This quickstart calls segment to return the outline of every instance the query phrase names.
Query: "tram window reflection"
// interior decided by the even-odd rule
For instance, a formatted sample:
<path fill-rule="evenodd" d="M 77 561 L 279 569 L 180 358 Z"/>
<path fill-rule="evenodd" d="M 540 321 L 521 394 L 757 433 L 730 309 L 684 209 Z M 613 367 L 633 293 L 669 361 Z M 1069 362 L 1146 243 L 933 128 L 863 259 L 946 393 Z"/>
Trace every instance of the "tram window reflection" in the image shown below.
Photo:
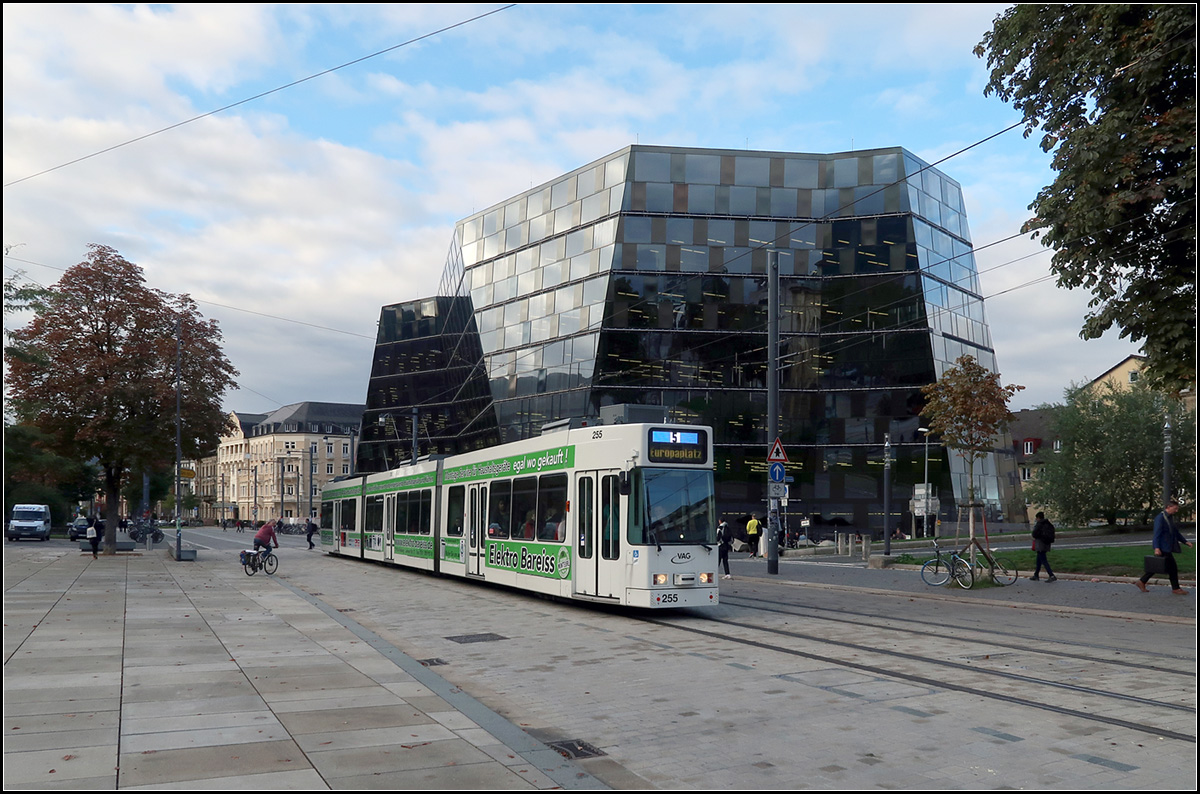
<path fill-rule="evenodd" d="M 452 537 L 462 537 L 464 533 L 465 497 L 465 486 L 454 486 L 448 489 L 447 508 L 446 535 Z"/>
<path fill-rule="evenodd" d="M 511 482 L 506 481 L 492 483 L 490 499 L 488 509 L 488 525 L 487 536 L 491 539 L 504 539 L 509 537 L 511 494 Z"/>
<path fill-rule="evenodd" d="M 567 479 L 566 475 L 546 475 L 541 478 L 538 495 L 538 514 L 542 519 L 538 531 L 538 540 L 545 542 L 562 542 L 565 538 Z"/>
<path fill-rule="evenodd" d="M 538 515 L 537 508 L 537 478 L 532 477 L 518 479 L 513 481 L 512 496 L 512 506 L 514 519 L 513 530 L 513 537 L 525 539 L 531 539 L 535 537 L 537 530 Z"/>

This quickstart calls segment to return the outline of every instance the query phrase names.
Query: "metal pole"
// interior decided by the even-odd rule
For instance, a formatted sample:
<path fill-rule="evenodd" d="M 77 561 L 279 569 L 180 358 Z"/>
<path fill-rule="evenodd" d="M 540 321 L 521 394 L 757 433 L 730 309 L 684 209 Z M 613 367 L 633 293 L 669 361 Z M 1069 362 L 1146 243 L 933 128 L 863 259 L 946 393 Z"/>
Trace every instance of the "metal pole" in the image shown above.
<path fill-rule="evenodd" d="M 1163 481 L 1162 504 L 1165 506 L 1171 498 L 1172 475 L 1171 472 L 1172 456 L 1171 439 L 1170 434 L 1171 428 L 1169 415 L 1164 423 L 1163 472 Z"/>
<path fill-rule="evenodd" d="M 778 354 L 779 342 L 779 277 L 778 252 L 770 249 L 767 253 L 768 273 L 768 375 L 767 382 L 768 422 L 767 442 L 770 446 L 779 436 Z M 767 573 L 778 574 L 779 558 L 778 552 L 779 524 L 779 499 L 774 497 L 769 497 L 768 502 L 769 507 L 766 536 L 767 546 Z"/>
<path fill-rule="evenodd" d="M 414 465 L 417 461 L 419 456 L 418 439 L 418 409 L 415 405 L 411 410 L 412 416 L 412 461 Z"/>
<path fill-rule="evenodd" d="M 177 344 L 176 373 L 176 452 L 175 485 L 176 560 L 180 560 L 181 554 L 182 531 L 180 519 L 181 509 L 181 485 L 180 481 L 181 455 L 181 317 L 177 317 L 176 326 Z"/>
<path fill-rule="evenodd" d="M 884 556 L 890 555 L 890 504 L 891 482 L 890 475 L 891 453 L 890 433 L 885 433 L 883 485 L 883 519 L 884 541 Z"/>
<path fill-rule="evenodd" d="M 924 477 L 923 481 L 924 493 L 922 504 L 922 528 L 923 534 L 927 537 L 931 536 L 928 519 L 929 519 L 930 494 L 929 475 L 929 437 L 930 429 L 922 427 L 917 430 L 924 433 Z"/>

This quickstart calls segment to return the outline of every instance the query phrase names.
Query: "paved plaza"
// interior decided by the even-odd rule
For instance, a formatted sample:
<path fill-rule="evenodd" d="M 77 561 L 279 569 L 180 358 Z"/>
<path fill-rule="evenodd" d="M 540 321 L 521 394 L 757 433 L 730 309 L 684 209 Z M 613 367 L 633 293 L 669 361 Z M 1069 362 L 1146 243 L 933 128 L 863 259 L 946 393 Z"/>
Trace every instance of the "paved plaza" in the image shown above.
<path fill-rule="evenodd" d="M 4 789 L 330 789 L 673 788 L 707 778 L 696 771 L 731 747 L 747 755 L 742 773 L 724 759 L 721 773 L 707 776 L 714 787 L 736 785 L 739 774 L 750 788 L 901 787 L 1054 787 L 1059 780 L 1084 788 L 1179 788 L 1195 776 L 1195 747 L 1148 750 L 1141 766 L 1078 750 L 1030 771 L 1024 780 L 987 778 L 978 752 L 1011 753 L 1012 736 L 1028 726 L 995 728 L 996 737 L 974 732 L 970 752 L 941 754 L 963 739 L 963 724 L 899 705 L 884 712 L 897 725 L 920 724 L 919 752 L 875 754 L 874 726 L 865 722 L 870 699 L 846 703 L 831 696 L 841 685 L 828 665 L 813 665 L 804 682 L 817 703 L 839 703 L 822 717 L 829 748 L 809 747 L 814 758 L 837 757 L 801 779 L 766 757 L 779 754 L 788 737 L 769 741 L 756 756 L 752 731 L 741 728 L 726 736 L 720 726 L 773 717 L 769 703 L 782 675 L 762 679 L 776 686 L 762 694 L 756 654 L 711 650 L 711 640 L 688 645 L 651 626 L 631 638 L 623 618 L 495 590 L 425 577 L 410 581 L 400 604 L 371 601 L 394 570 L 342 561 L 290 546 L 303 541 L 285 538 L 280 575 L 247 577 L 230 551 L 201 550 L 196 562 L 176 562 L 163 551 L 125 553 L 96 560 L 63 541 L 5 546 Z M 1148 596 L 1127 585 L 1072 590 L 1066 582 L 992 590 L 981 598 L 1037 609 L 1110 614 L 1195 638 L 1195 596 L 1171 597 L 1164 587 Z M 563 646 L 543 659 L 515 649 L 511 664 L 524 674 L 520 690 L 500 671 L 474 670 L 464 678 L 478 699 L 439 675 L 436 656 L 445 652 L 448 626 L 430 623 L 439 603 L 454 611 L 462 633 L 489 628 Z M 853 590 L 933 598 L 912 571 L 785 564 L 782 578 L 828 593 Z M 558 712 L 562 726 L 600 737 L 613 725 L 631 746 L 623 762 L 607 757 L 573 761 L 551 747 L 542 715 Z M 688 719 L 675 716 L 687 697 L 725 688 L 742 692 L 743 715 L 717 704 L 708 729 L 669 734 Z M 613 659 L 643 667 L 645 682 L 624 679 L 570 687 L 570 677 Z M 730 592 L 750 593 L 770 580 L 761 561 L 737 560 Z M 651 662 L 656 642 L 674 647 L 675 668 Z M 718 666 L 746 679 L 747 690 L 712 679 Z M 661 698 L 621 697 L 656 680 Z M 470 669 L 471 653 L 460 653 L 453 676 Z M 405 623 L 403 605 L 420 607 L 421 619 Z M 871 765 L 886 757 L 892 766 L 874 779 Z M 483 704 L 508 703 L 508 718 Z M 1173 761 L 1169 768 L 1154 763 L 1155 754 Z M 1026 603 L 1054 593 L 1055 603 Z M 803 717 L 810 729 L 818 711 Z"/>

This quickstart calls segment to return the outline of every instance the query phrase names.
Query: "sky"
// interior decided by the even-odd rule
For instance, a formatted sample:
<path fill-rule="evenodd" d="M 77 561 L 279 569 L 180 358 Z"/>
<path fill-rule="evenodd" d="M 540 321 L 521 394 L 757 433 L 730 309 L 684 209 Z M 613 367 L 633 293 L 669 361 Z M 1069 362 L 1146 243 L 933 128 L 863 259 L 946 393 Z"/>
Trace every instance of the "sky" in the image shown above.
<path fill-rule="evenodd" d="M 961 183 L 1002 382 L 1026 386 L 1009 404 L 1014 410 L 1062 400 L 1064 388 L 1099 376 L 1139 348 L 1111 331 L 1099 341 L 1078 338 L 1090 295 L 1057 288 L 1049 270 L 1051 252 L 1019 232 L 1038 190 L 1053 180 L 1049 156 L 1020 128 L 986 140 L 1020 120 L 1014 109 L 984 91 L 988 71 L 973 51 L 1004 4 L 900 5 L 519 5 L 288 4 L 74 5 L 5 3 L 4 18 L 3 222 L 4 274 L 48 286 L 86 256 L 88 243 L 107 244 L 144 269 L 149 287 L 193 296 L 205 317 L 218 320 L 240 388 L 225 395 L 225 408 L 260 414 L 300 400 L 364 403 L 380 306 L 435 294 L 456 220 L 632 144 L 826 153 L 904 146 Z"/>

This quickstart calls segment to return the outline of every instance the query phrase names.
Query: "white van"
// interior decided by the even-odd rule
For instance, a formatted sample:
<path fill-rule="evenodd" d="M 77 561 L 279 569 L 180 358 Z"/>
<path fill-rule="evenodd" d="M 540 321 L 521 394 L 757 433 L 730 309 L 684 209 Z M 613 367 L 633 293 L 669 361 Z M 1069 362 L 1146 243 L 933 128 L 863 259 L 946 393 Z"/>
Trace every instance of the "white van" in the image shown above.
<path fill-rule="evenodd" d="M 12 517 L 6 528 L 5 535 L 7 540 L 12 541 L 24 538 L 35 538 L 45 541 L 50 539 L 51 527 L 51 513 L 48 505 L 26 504 L 18 504 L 13 507 Z"/>

